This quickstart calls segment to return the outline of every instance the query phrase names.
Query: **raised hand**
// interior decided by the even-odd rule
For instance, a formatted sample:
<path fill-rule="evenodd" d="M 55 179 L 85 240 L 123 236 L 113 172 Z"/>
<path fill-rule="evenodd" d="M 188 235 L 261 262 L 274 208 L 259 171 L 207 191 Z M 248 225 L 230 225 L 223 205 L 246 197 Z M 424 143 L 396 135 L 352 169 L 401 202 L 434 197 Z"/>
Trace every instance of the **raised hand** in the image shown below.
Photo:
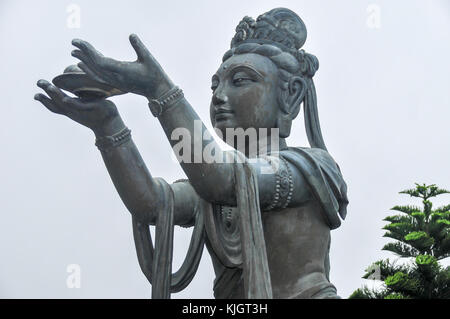
<path fill-rule="evenodd" d="M 78 65 L 82 70 L 95 79 L 106 83 L 122 91 L 142 95 L 150 99 L 158 98 L 174 86 L 159 64 L 156 60 L 137 36 L 133 34 L 129 38 L 130 42 L 137 54 L 137 60 L 133 62 L 118 61 L 104 56 L 99 52 L 88 42 L 78 39 L 73 39 L 72 44 L 79 49 L 72 51 L 72 55 L 82 61 Z"/>
<path fill-rule="evenodd" d="M 47 93 L 48 97 L 40 93 L 35 95 L 35 99 L 39 101 L 52 112 L 64 115 L 77 122 L 93 130 L 97 136 L 112 135 L 121 128 L 123 124 L 116 107 L 113 102 L 104 99 L 100 99 L 92 101 L 85 101 L 81 99 L 69 97 L 58 88 L 45 80 L 39 80 L 36 85 L 41 88 Z"/>

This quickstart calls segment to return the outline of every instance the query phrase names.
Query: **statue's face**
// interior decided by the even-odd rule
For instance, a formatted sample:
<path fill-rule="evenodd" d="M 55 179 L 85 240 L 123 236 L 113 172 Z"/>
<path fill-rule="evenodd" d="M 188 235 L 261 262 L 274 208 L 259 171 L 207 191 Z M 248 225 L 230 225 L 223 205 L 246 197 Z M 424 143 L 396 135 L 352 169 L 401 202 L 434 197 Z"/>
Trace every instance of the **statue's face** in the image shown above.
<path fill-rule="evenodd" d="M 277 98 L 278 90 L 278 67 L 268 58 L 257 54 L 249 53 L 247 54 L 234 55 L 224 62 L 212 78 L 212 83 L 213 95 L 210 108 L 210 115 L 213 126 L 221 131 L 224 139 L 226 139 L 226 128 L 242 128 L 245 130 L 249 128 L 264 128 L 268 129 L 267 133 L 270 134 L 270 128 L 276 127 L 277 119 L 279 110 Z"/>

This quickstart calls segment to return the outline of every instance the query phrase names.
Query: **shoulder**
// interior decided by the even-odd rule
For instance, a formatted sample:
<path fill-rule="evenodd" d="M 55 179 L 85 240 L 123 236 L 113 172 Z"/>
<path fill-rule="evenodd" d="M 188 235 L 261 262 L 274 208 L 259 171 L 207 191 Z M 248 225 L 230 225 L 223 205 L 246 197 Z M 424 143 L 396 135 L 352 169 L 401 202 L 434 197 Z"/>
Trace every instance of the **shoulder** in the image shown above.
<path fill-rule="evenodd" d="M 314 148 L 290 147 L 289 149 L 280 152 L 280 157 L 284 158 L 288 161 L 302 174 L 315 197 L 322 205 L 324 209 L 331 228 L 337 228 L 340 224 L 338 213 L 343 220 L 346 215 L 346 207 L 348 203 L 347 194 L 347 187 L 341 172 L 339 166 L 328 152 L 322 149 Z"/>
<path fill-rule="evenodd" d="M 304 158 L 316 161 L 321 164 L 325 164 L 333 166 L 337 166 L 336 162 L 330 154 L 325 150 L 317 148 L 295 147 L 290 147 L 286 150 L 280 151 L 280 155 L 287 157 L 291 159 L 299 158 Z"/>
<path fill-rule="evenodd" d="M 280 156 L 288 161 L 299 170 L 302 172 L 317 173 L 324 173 L 330 177 L 334 179 L 342 179 L 342 175 L 339 166 L 333 158 L 327 151 L 317 148 L 289 147 L 289 149 L 280 152 Z"/>

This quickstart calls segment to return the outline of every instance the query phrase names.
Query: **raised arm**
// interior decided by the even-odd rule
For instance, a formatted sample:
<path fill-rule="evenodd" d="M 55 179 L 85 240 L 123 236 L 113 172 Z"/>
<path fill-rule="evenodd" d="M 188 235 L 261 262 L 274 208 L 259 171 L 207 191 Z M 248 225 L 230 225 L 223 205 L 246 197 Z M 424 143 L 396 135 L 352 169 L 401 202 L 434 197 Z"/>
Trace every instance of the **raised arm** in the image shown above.
<path fill-rule="evenodd" d="M 124 124 L 113 102 L 104 99 L 87 102 L 80 99 L 69 97 L 56 87 L 44 80 L 40 80 L 37 85 L 45 91 L 49 97 L 38 93 L 35 98 L 47 107 L 52 112 L 64 115 L 77 122 L 93 130 L 97 140 L 97 145 L 100 151 L 111 178 L 123 202 L 129 211 L 137 218 L 149 224 L 154 224 L 156 219 L 156 213 L 161 206 L 159 193 L 158 180 L 152 177 L 141 157 L 138 150 L 132 140 L 130 132 Z M 180 184 L 171 186 L 174 191 L 175 209 L 174 223 L 178 225 L 188 225 L 192 224 L 195 201 L 195 196 L 189 186 Z"/>
<path fill-rule="evenodd" d="M 195 190 L 202 198 L 214 203 L 232 206 L 236 204 L 234 184 L 233 164 L 202 161 L 196 160 L 195 154 L 202 154 L 206 147 L 216 150 L 216 158 L 225 158 L 225 154 L 214 140 L 205 140 L 201 138 L 207 129 L 187 100 L 179 92 L 156 60 L 142 43 L 136 35 L 130 35 L 130 41 L 138 56 L 137 60 L 133 62 L 124 62 L 105 57 L 85 41 L 75 39 L 72 43 L 79 49 L 72 52 L 72 55 L 78 58 L 82 61 L 79 65 L 85 72 L 123 91 L 135 93 L 147 97 L 151 106 L 157 106 L 152 108 L 152 113 L 157 116 L 171 145 L 174 146 L 180 141 L 172 136 L 176 129 L 184 129 L 191 137 L 191 147 L 188 151 L 191 161 L 181 161 L 181 165 Z M 282 171 L 276 171 L 271 174 L 261 170 L 261 166 L 268 165 L 264 159 L 252 164 L 258 177 L 260 203 L 262 207 L 271 205 L 276 197 L 278 182 Z M 290 200 L 290 204 L 295 205 L 305 201 L 307 189 L 303 177 L 291 164 L 282 162 L 290 177 L 292 186 L 296 191 Z M 165 106 L 157 104 L 171 99 L 175 102 L 168 109 L 164 110 Z"/>
<path fill-rule="evenodd" d="M 119 145 L 110 144 L 99 148 L 106 167 L 118 193 L 126 207 L 134 216 L 150 225 L 154 225 L 156 221 L 158 211 L 165 204 L 160 201 L 162 197 L 159 192 L 160 188 L 158 184 L 162 179 L 152 177 L 131 137 L 127 128 L 122 123 L 105 136 L 124 136 L 125 141 Z M 187 185 L 179 183 L 171 184 L 174 195 L 174 221 L 175 225 L 192 225 L 194 216 L 194 209 L 196 196 L 191 187 Z M 97 141 L 100 141 L 106 137 L 97 135 Z"/>

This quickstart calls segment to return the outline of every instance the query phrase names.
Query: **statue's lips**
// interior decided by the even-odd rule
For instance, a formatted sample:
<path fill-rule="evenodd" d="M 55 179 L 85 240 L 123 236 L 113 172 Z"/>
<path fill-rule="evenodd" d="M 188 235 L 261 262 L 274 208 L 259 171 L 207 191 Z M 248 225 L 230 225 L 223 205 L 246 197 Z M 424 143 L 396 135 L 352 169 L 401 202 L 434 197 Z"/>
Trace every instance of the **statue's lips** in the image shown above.
<path fill-rule="evenodd" d="M 218 109 L 215 113 L 215 120 L 218 121 L 227 119 L 233 116 L 234 112 L 230 110 L 226 109 Z"/>

